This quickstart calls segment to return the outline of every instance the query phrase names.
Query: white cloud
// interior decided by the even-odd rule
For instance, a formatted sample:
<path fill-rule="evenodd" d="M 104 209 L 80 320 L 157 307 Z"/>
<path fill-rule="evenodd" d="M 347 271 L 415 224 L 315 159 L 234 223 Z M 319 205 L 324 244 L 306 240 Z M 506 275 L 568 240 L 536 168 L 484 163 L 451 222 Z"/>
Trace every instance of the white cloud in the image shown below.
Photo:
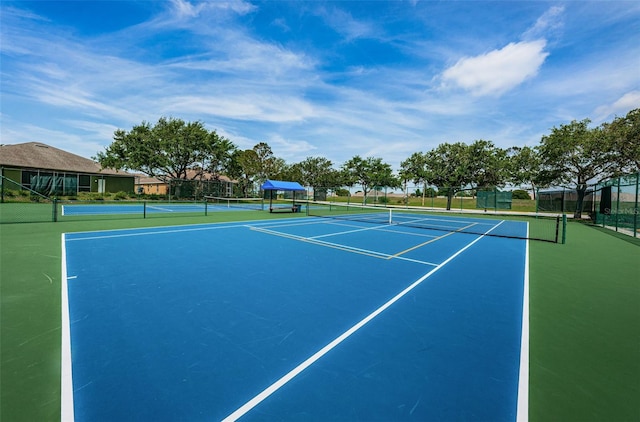
<path fill-rule="evenodd" d="M 375 25 L 367 22 L 357 20 L 349 13 L 337 8 L 333 8 L 329 10 L 325 9 L 320 12 L 320 14 L 328 25 L 335 31 L 343 36 L 348 41 L 360 38 L 366 38 L 375 36 L 380 31 L 376 31 Z"/>
<path fill-rule="evenodd" d="M 612 119 L 615 116 L 622 117 L 632 110 L 640 107 L 640 91 L 636 90 L 624 94 L 622 97 L 621 97 L 611 104 L 601 106 L 596 109 L 594 120 L 597 122 L 601 122 Z"/>
<path fill-rule="evenodd" d="M 462 58 L 454 65 L 443 72 L 442 79 L 466 90 L 477 96 L 492 95 L 500 95 L 519 85 L 527 79 L 535 76 L 544 62 L 549 53 L 543 51 L 547 41 L 541 40 L 528 42 L 511 43 L 499 50 L 494 50 L 479 56 Z"/>
<path fill-rule="evenodd" d="M 195 2 L 193 3 L 187 0 L 171 0 L 172 11 L 170 14 L 173 18 L 179 20 L 184 19 L 195 18 L 208 11 L 230 11 L 240 15 L 248 13 L 254 10 L 255 6 L 250 3 L 241 0 L 223 1 L 215 1 Z"/>
<path fill-rule="evenodd" d="M 565 9 L 564 6 L 553 6 L 537 19 L 536 23 L 523 34 L 522 39 L 527 40 L 534 40 L 544 38 L 549 40 L 549 36 L 558 32 L 563 28 L 563 22 L 562 18 Z"/>

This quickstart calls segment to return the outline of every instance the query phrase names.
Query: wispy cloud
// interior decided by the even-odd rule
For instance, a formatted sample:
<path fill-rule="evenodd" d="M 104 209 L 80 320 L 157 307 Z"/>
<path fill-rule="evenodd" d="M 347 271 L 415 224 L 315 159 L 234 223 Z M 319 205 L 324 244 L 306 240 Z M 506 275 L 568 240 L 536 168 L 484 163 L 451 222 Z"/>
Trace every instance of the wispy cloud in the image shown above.
<path fill-rule="evenodd" d="M 595 123 L 600 123 L 606 120 L 609 120 L 616 116 L 618 117 L 623 116 L 630 110 L 640 107 L 640 90 L 633 90 L 635 91 L 628 92 L 611 104 L 604 105 L 599 107 L 595 110 L 595 115 L 594 117 Z"/>
<path fill-rule="evenodd" d="M 565 10 L 565 6 L 553 6 L 537 19 L 534 25 L 523 33 L 522 38 L 524 41 L 531 40 L 548 39 L 553 36 L 558 36 L 564 27 L 563 15 Z"/>
<path fill-rule="evenodd" d="M 462 58 L 454 65 L 443 72 L 442 78 L 445 83 L 451 83 L 470 92 L 474 95 L 480 96 L 487 95 L 500 95 L 512 89 L 528 79 L 536 75 L 548 54 L 544 49 L 546 42 L 542 40 L 528 42 L 510 43 L 501 49 L 492 51 L 478 56 Z"/>
<path fill-rule="evenodd" d="M 321 17 L 325 20 L 326 24 L 336 32 L 342 35 L 345 39 L 345 41 L 352 41 L 355 39 L 372 37 L 380 35 L 379 28 L 373 23 L 356 19 L 349 13 L 337 7 L 323 7 L 318 12 Z"/>

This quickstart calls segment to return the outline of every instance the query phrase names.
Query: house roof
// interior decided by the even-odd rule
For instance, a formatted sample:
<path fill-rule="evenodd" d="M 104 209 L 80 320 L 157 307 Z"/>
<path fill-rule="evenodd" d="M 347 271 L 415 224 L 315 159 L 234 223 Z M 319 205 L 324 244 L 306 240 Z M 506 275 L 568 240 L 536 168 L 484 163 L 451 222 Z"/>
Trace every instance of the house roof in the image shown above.
<path fill-rule="evenodd" d="M 39 142 L 31 142 L 27 143 L 8 145 L 0 145 L 0 165 L 7 167 L 29 168 L 82 173 L 118 175 L 123 176 L 132 176 L 126 172 L 109 169 L 102 169 L 100 165 L 94 161 Z"/>
<path fill-rule="evenodd" d="M 298 182 L 282 181 L 271 180 L 267 180 L 260 188 L 264 190 L 289 191 L 305 191 L 305 188 L 301 186 Z"/>

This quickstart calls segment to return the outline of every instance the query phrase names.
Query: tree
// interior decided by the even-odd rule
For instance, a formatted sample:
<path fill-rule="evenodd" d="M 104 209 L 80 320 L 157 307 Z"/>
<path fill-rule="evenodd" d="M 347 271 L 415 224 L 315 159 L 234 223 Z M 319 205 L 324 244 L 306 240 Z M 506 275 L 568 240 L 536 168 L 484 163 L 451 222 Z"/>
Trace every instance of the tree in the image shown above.
<path fill-rule="evenodd" d="M 465 186 L 470 185 L 473 181 L 473 177 L 470 170 L 472 158 L 470 155 L 470 150 L 468 146 L 460 141 L 456 143 L 445 143 L 430 151 L 425 154 L 425 160 L 426 166 L 429 170 L 431 182 L 443 190 L 447 192 L 447 210 L 451 210 L 451 204 L 453 196 Z"/>
<path fill-rule="evenodd" d="M 589 129 L 590 119 L 579 121 L 572 121 L 570 124 L 552 128 L 551 134 L 543 136 L 539 147 L 542 169 L 538 179 L 548 185 L 566 186 L 576 189 L 578 197 L 574 217 L 581 218 L 583 200 L 589 183 L 596 183 L 609 178 L 616 174 L 618 167 L 616 163 L 616 154 L 610 137 L 605 136 L 602 128 Z"/>
<path fill-rule="evenodd" d="M 219 170 L 225 162 L 224 158 L 234 147 L 230 141 L 220 136 L 215 131 L 207 132 L 202 122 L 185 122 L 180 119 L 161 117 L 155 125 L 145 122 L 134 127 L 128 132 L 121 129 L 116 130 L 113 137 L 114 141 L 104 152 L 100 152 L 94 158 L 104 168 L 122 169 L 138 171 L 166 182 L 172 179 L 187 179 L 187 169 L 203 169 L 203 163 L 217 163 Z M 198 174 L 191 178 L 197 178 Z"/>
<path fill-rule="evenodd" d="M 606 123 L 602 125 L 605 136 L 609 137 L 615 152 L 620 173 L 634 173 L 640 171 L 640 107 L 628 112 L 625 117 L 617 117 L 610 123 Z"/>
<path fill-rule="evenodd" d="M 390 164 L 383 163 L 381 158 L 370 157 L 363 159 L 357 155 L 351 159 L 344 163 L 342 167 L 342 171 L 345 181 L 348 186 L 352 186 L 355 184 L 361 184 L 363 191 L 363 203 L 366 203 L 368 193 L 372 188 L 379 187 L 395 187 L 399 184 L 397 179 L 393 176 Z"/>
<path fill-rule="evenodd" d="M 331 161 L 323 157 L 308 157 L 304 160 L 296 165 L 300 171 L 300 182 L 306 185 L 314 188 L 314 199 L 318 199 L 322 200 L 326 199 L 326 193 L 331 189 L 335 189 L 342 185 L 340 178 L 339 172 L 334 169 Z"/>
<path fill-rule="evenodd" d="M 405 191 L 406 189 L 406 181 L 411 180 L 414 184 L 424 185 L 424 189 L 422 189 L 422 206 L 425 206 L 425 196 L 427 189 L 427 184 L 429 180 L 429 170 L 426 164 L 426 155 L 420 152 L 415 152 L 407 159 L 401 162 L 400 176 L 405 183 Z"/>
<path fill-rule="evenodd" d="M 272 177 L 275 172 L 276 166 L 275 158 L 271 148 L 266 142 L 260 142 L 253 147 L 253 151 L 255 152 L 257 171 L 256 175 L 259 183 L 261 183 Z"/>
<path fill-rule="evenodd" d="M 233 153 L 229 170 L 229 176 L 238 180 L 239 188 L 243 197 L 251 197 L 250 193 L 252 190 L 255 178 L 259 171 L 259 160 L 256 152 L 252 149 L 246 150 L 238 150 Z"/>
<path fill-rule="evenodd" d="M 482 140 L 477 140 L 467 147 L 469 179 L 469 184 L 473 187 L 480 187 L 491 188 L 503 186 L 507 178 L 508 170 L 507 151 L 497 147 L 490 141 Z"/>
<path fill-rule="evenodd" d="M 541 164 L 540 157 L 536 149 L 525 146 L 526 147 L 512 147 L 507 150 L 508 160 L 508 167 L 509 181 L 516 186 L 525 185 L 530 185 L 535 199 L 536 191 L 536 182 L 540 169 Z"/>
<path fill-rule="evenodd" d="M 210 132 L 210 136 L 214 138 L 212 141 L 213 145 L 213 154 L 203 155 L 202 160 L 203 164 L 202 166 L 203 170 L 211 174 L 215 179 L 219 179 L 220 176 L 228 172 L 232 160 L 233 154 L 238 148 L 229 140 L 223 137 L 221 137 L 214 131 Z"/>

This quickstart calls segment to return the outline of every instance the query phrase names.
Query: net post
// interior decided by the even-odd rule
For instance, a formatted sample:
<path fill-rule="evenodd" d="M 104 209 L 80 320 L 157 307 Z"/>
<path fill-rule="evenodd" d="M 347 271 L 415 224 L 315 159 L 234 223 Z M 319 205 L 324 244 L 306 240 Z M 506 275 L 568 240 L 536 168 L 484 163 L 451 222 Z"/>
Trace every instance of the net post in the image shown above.
<path fill-rule="evenodd" d="M 147 202 L 145 201 L 143 201 L 143 218 L 146 219 L 146 206 Z"/>
<path fill-rule="evenodd" d="M 562 217 L 562 244 L 566 244 L 566 234 L 567 222 L 567 218 L 566 214 L 563 214 Z"/>
<path fill-rule="evenodd" d="M 389 216 L 388 223 L 391 225 L 393 222 L 393 215 L 392 217 L 393 210 L 391 209 L 389 209 Z"/>
<path fill-rule="evenodd" d="M 53 222 L 57 222 L 57 202 L 58 202 L 56 198 L 53 198 L 52 203 L 53 208 L 52 211 L 52 220 Z"/>
<path fill-rule="evenodd" d="M 206 197 L 207 196 L 203 197 L 204 205 L 204 215 L 207 216 L 208 214 L 208 203 Z"/>

